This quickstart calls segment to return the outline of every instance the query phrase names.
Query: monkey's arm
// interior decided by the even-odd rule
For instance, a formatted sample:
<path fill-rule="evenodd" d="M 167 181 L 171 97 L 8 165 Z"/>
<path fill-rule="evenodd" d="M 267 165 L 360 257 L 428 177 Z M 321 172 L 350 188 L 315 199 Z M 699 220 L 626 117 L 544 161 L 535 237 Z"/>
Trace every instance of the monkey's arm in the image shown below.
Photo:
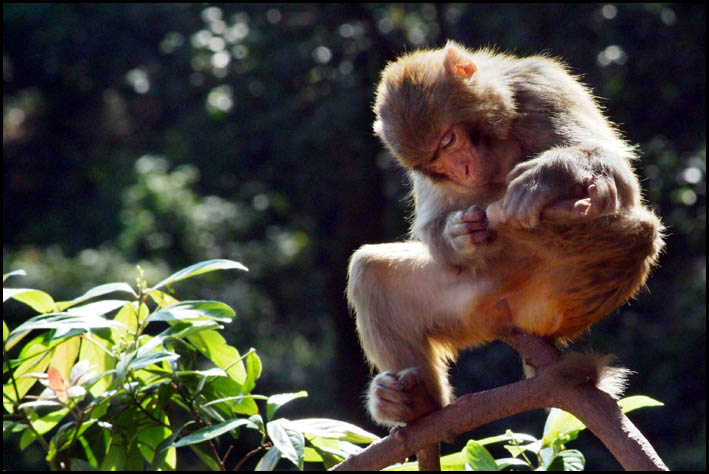
<path fill-rule="evenodd" d="M 513 127 L 519 136 L 525 137 L 528 142 L 523 144 L 530 158 L 517 164 L 507 176 L 507 189 L 503 204 L 507 217 L 528 228 L 536 227 L 544 209 L 564 200 L 577 199 L 579 204 L 570 208 L 569 216 L 595 217 L 623 210 L 628 211 L 641 204 L 639 184 L 631 166 L 635 150 L 620 137 L 619 133 L 601 113 L 590 92 L 557 63 L 542 57 L 525 62 L 526 73 L 519 76 L 525 80 L 513 84 L 518 102 L 518 119 Z M 546 137 L 537 143 L 530 142 L 529 136 Z"/>
<path fill-rule="evenodd" d="M 611 148 L 585 144 L 553 148 L 541 154 L 537 158 L 518 164 L 507 177 L 508 188 L 502 204 L 507 219 L 518 221 L 523 227 L 532 228 L 538 225 L 542 212 L 563 201 L 575 200 L 574 204 L 566 208 L 570 217 L 597 217 L 623 210 L 628 211 L 640 204 L 638 181 L 631 169 L 628 161 L 618 151 Z"/>
<path fill-rule="evenodd" d="M 426 245 L 434 260 L 453 267 L 471 267 L 480 262 L 496 248 L 493 243 L 495 235 L 488 227 L 487 217 L 483 207 L 475 204 L 484 202 L 484 196 L 469 196 L 458 201 L 454 197 L 441 195 L 441 191 L 427 178 L 413 175 L 416 212 L 411 231 L 412 236 Z"/>

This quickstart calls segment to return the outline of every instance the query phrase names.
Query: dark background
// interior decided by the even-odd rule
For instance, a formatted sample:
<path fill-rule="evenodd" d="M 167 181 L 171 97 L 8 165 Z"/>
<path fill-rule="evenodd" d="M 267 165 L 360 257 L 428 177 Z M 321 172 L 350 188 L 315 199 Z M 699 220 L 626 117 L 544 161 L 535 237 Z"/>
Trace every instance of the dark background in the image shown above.
<path fill-rule="evenodd" d="M 593 88 L 612 119 L 641 150 L 636 166 L 648 200 L 668 226 L 667 250 L 645 293 L 598 324 L 574 347 L 614 354 L 634 372 L 627 394 L 646 394 L 666 404 L 630 414 L 671 468 L 705 470 L 706 402 L 705 396 L 706 174 L 706 24 L 704 4 L 466 5 L 440 4 L 319 5 L 3 4 L 3 273 L 23 267 L 29 276 L 10 279 L 10 286 L 41 288 L 59 299 L 69 299 L 97 284 L 112 281 L 134 281 L 137 262 L 152 282 L 177 269 L 213 257 L 241 260 L 252 271 L 205 276 L 177 286 L 178 297 L 220 299 L 237 309 L 237 320 L 223 332 L 241 351 L 256 347 L 265 364 L 258 394 L 307 389 L 310 395 L 283 412 L 290 418 L 313 416 L 342 418 L 383 434 L 368 422 L 360 399 L 368 376 L 344 297 L 347 257 L 361 244 L 397 240 L 406 234 L 405 180 L 371 132 L 373 87 L 383 66 L 402 52 L 426 46 L 439 47 L 451 38 L 471 47 L 493 46 L 522 55 L 545 52 L 562 59 Z M 516 353 L 497 343 L 465 353 L 452 371 L 458 394 L 489 388 L 521 378 Z M 469 436 L 479 438 L 509 429 L 541 436 L 545 414 L 539 410 L 477 429 Z M 585 433 L 571 445 L 587 455 L 589 469 L 615 469 L 619 466 L 593 436 Z M 16 457 L 17 444 L 4 442 L 4 468 L 42 467 L 42 457 L 33 445 Z M 10 329 L 29 314 L 23 306 L 10 302 L 3 309 Z"/>

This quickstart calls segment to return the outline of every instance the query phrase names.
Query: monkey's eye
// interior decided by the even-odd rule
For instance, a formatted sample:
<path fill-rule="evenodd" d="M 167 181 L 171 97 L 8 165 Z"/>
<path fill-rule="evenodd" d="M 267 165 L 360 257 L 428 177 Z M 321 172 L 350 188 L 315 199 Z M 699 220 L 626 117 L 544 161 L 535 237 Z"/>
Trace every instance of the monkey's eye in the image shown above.
<path fill-rule="evenodd" d="M 440 142 L 440 148 L 446 148 L 454 144 L 456 140 L 456 136 L 454 131 L 453 130 L 449 130 L 443 137 Z"/>

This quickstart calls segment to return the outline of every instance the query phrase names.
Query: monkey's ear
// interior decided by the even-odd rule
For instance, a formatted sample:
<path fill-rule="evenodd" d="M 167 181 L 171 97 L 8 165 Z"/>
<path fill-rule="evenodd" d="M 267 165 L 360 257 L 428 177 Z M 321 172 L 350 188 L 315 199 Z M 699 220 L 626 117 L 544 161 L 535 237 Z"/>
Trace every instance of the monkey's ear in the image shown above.
<path fill-rule="evenodd" d="M 472 60 L 465 56 L 465 53 L 460 51 L 455 43 L 449 41 L 444 50 L 444 67 L 447 74 L 456 76 L 462 79 L 469 79 L 478 70 Z"/>

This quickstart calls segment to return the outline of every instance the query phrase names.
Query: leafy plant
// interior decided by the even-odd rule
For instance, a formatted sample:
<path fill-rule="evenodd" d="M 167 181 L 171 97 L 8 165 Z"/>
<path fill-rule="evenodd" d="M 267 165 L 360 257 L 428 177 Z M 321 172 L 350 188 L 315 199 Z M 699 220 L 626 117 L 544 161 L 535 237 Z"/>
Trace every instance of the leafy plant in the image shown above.
<path fill-rule="evenodd" d="M 37 441 L 44 449 L 48 466 L 53 469 L 90 469 L 113 470 L 178 469 L 178 454 L 189 448 L 208 469 L 241 468 L 250 457 L 261 455 L 256 469 L 271 470 L 284 458 L 302 470 L 304 462 L 321 462 L 328 468 L 361 449 L 355 443 L 370 443 L 378 438 L 354 425 L 327 419 L 290 420 L 274 416 L 282 405 L 307 395 L 305 391 L 267 396 L 252 393 L 263 368 L 254 348 L 243 354 L 228 344 L 219 332 L 236 315 L 228 305 L 217 301 L 192 300 L 178 301 L 169 289 L 173 283 L 211 271 L 231 269 L 247 270 L 242 264 L 228 260 L 208 260 L 180 270 L 152 287 L 148 285 L 139 266 L 136 289 L 124 282 L 99 285 L 73 300 L 56 302 L 48 293 L 35 289 L 3 288 L 3 301 L 13 299 L 27 305 L 39 313 L 11 331 L 3 320 L 3 437 L 18 436 L 20 450 Z M 240 440 L 243 429 L 257 432 L 260 440 L 255 448 Z M 244 453 L 238 461 L 229 461 L 231 451 Z M 3 280 L 26 273 L 20 270 L 3 275 Z M 31 394 L 38 381 L 45 388 L 37 395 Z M 122 299 L 104 298 L 119 293 Z"/>

